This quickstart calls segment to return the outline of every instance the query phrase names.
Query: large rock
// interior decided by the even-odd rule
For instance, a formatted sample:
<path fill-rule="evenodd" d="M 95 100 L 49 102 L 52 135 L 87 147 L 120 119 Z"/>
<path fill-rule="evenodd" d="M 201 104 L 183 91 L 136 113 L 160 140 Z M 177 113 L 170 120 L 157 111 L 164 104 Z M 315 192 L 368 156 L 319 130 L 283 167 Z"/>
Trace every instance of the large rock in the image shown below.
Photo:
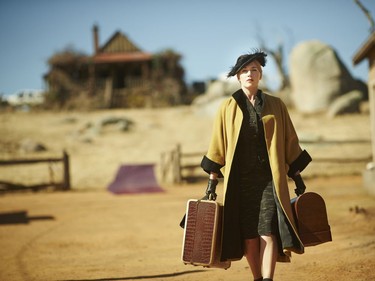
<path fill-rule="evenodd" d="M 292 100 L 297 110 L 304 113 L 314 113 L 327 110 L 331 103 L 338 97 L 342 95 L 358 88 L 358 82 L 354 79 L 341 61 L 334 49 L 327 45 L 319 41 L 314 40 L 300 43 L 292 50 L 289 63 L 290 79 L 292 90 Z"/>
<path fill-rule="evenodd" d="M 45 145 L 37 141 L 30 139 L 26 138 L 28 139 L 22 139 L 19 143 L 19 148 L 20 152 L 25 153 L 29 153 L 42 152 L 47 151 L 47 149 Z"/>
<path fill-rule="evenodd" d="M 363 99 L 363 95 L 361 91 L 357 90 L 354 90 L 341 96 L 334 100 L 334 101 L 329 107 L 327 111 L 327 116 L 331 118 L 341 114 L 350 113 L 359 113 L 360 111 L 360 103 Z"/>
<path fill-rule="evenodd" d="M 206 90 L 204 94 L 201 95 L 194 99 L 193 104 L 196 105 L 203 105 L 216 99 L 224 96 L 228 96 L 232 94 L 237 90 L 240 88 L 239 82 L 235 78 L 231 77 L 232 78 L 219 77 L 219 79 L 211 82 L 208 85 Z"/>
<path fill-rule="evenodd" d="M 205 93 L 199 96 L 193 100 L 192 105 L 194 108 L 196 113 L 200 114 L 198 115 L 214 116 L 219 108 L 223 101 L 229 97 L 240 88 L 240 84 L 237 77 L 233 77 L 227 78 L 225 74 L 221 74 L 217 80 L 210 82 L 206 89 Z M 259 84 L 259 88 L 268 92 L 266 84 L 266 79 L 262 79 Z"/>

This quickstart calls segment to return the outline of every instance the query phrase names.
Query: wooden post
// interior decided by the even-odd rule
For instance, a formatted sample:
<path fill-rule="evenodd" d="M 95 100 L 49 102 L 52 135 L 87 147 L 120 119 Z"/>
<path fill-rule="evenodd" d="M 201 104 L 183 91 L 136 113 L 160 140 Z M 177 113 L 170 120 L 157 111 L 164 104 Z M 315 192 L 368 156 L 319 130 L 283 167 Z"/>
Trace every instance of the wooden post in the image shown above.
<path fill-rule="evenodd" d="M 69 190 L 71 189 L 70 180 L 70 170 L 69 159 L 69 155 L 68 155 L 65 150 L 63 153 L 63 182 L 62 189 L 65 190 Z"/>
<path fill-rule="evenodd" d="M 179 144 L 177 144 L 175 152 L 175 181 L 176 183 L 180 183 L 181 181 L 181 145 Z"/>
<path fill-rule="evenodd" d="M 368 86 L 370 117 L 371 143 L 372 141 L 372 162 L 368 163 L 366 168 L 363 172 L 363 185 L 371 194 L 375 195 L 375 44 L 375 31 L 373 30 L 366 41 L 356 53 L 353 58 L 354 65 L 359 63 L 366 58 L 368 59 L 369 67 Z"/>
<path fill-rule="evenodd" d="M 370 119 L 371 142 L 372 146 L 372 162 L 368 162 L 366 169 L 362 172 L 363 181 L 363 185 L 369 194 L 375 195 L 375 50 L 373 43 L 370 50 L 367 54 L 367 57 L 369 65 L 368 88 L 369 101 Z M 372 36 L 371 42 L 375 42 L 375 31 Z"/>
<path fill-rule="evenodd" d="M 95 96 L 96 90 L 96 78 L 95 63 L 92 59 L 89 64 L 89 82 L 89 95 L 90 97 Z"/>
<path fill-rule="evenodd" d="M 104 103 L 106 108 L 111 108 L 113 104 L 113 86 L 112 88 L 113 81 L 112 77 L 108 77 L 105 81 L 104 96 Z"/>
<path fill-rule="evenodd" d="M 166 152 L 163 152 L 162 154 L 161 152 L 160 168 L 161 174 L 161 178 L 162 182 L 166 182 L 167 175 L 167 171 L 168 167 L 166 161 L 167 163 L 167 159 Z"/>
<path fill-rule="evenodd" d="M 371 133 L 372 151 L 372 162 L 368 163 L 366 169 L 362 172 L 363 181 L 363 185 L 369 194 L 375 195 L 375 67 L 373 64 L 370 73 L 373 75 L 370 75 L 368 84 L 369 96 L 370 118 Z M 373 63 L 375 62 L 373 59 Z"/>
<path fill-rule="evenodd" d="M 370 117 L 371 134 L 372 146 L 372 162 L 374 166 L 375 164 L 375 66 L 373 69 L 374 74 L 373 75 L 374 78 L 370 77 L 369 78 L 369 83 L 368 87 L 369 93 L 369 97 Z"/>

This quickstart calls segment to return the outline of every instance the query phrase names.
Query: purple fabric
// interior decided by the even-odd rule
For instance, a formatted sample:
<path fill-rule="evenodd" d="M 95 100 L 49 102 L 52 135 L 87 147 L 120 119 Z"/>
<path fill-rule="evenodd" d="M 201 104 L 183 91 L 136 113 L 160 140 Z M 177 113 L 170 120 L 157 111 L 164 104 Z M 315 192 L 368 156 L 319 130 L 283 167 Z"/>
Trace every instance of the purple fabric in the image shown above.
<path fill-rule="evenodd" d="M 123 165 L 119 168 L 115 178 L 113 182 L 108 186 L 108 190 L 113 193 L 117 194 L 134 193 L 143 193 L 158 192 L 162 192 L 163 190 L 158 184 L 154 172 L 154 164 L 136 164 L 134 165 Z"/>

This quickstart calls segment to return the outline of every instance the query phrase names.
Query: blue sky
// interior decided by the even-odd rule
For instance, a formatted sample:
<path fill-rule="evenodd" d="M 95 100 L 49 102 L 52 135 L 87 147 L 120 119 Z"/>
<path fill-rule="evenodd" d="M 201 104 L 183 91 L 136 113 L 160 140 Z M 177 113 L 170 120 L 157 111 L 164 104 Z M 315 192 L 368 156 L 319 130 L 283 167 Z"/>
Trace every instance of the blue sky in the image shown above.
<path fill-rule="evenodd" d="M 210 79 L 228 71 L 239 55 L 259 46 L 260 35 L 269 48 L 275 48 L 280 41 L 284 43 L 287 56 L 295 45 L 305 40 L 319 40 L 334 47 L 352 75 L 366 81 L 368 66 L 366 61 L 355 67 L 352 64 L 352 57 L 369 35 L 369 24 L 362 12 L 352 0 L 216 0 L 64 0 L 0 0 L 0 38 L 1 42 L 0 63 L 0 93 L 11 94 L 20 89 L 44 89 L 43 76 L 48 70 L 47 60 L 55 53 L 69 47 L 88 54 L 93 53 L 92 28 L 95 23 L 99 26 L 100 44 L 104 44 L 116 31 L 121 31 L 144 51 L 156 52 L 171 48 L 183 55 L 182 63 L 186 72 L 186 81 Z M 270 60 L 263 72 L 273 85 L 277 85 L 277 78 L 273 62 Z M 373 0 L 360 0 L 371 12 L 375 18 L 375 5 Z"/>

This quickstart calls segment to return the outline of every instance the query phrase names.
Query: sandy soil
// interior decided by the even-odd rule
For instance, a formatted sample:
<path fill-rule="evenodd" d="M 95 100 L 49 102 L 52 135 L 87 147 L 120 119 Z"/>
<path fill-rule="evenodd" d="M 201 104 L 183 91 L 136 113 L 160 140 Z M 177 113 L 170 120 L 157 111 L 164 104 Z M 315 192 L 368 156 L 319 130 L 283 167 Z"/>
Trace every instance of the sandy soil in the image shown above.
<path fill-rule="evenodd" d="M 205 151 L 211 130 L 212 118 L 198 114 L 190 106 L 172 109 L 103 111 L 87 113 L 0 113 L 0 159 L 35 157 L 60 156 L 64 148 L 71 157 L 72 191 L 66 192 L 55 192 L 51 191 L 6 193 L 0 196 L 0 215 L 24 211 L 23 220 L 18 223 L 0 224 L 0 280 L 219 280 L 252 280 L 245 260 L 234 262 L 229 270 L 207 269 L 182 264 L 180 257 L 183 231 L 178 224 L 185 210 L 186 201 L 191 198 L 200 198 L 205 188 L 205 182 L 173 184 L 160 182 L 165 192 L 150 194 L 114 195 L 105 191 L 121 163 L 155 163 L 158 169 L 161 153 L 173 149 L 177 143 L 181 143 L 184 151 Z M 308 190 L 318 192 L 326 201 L 333 238 L 333 242 L 306 248 L 305 255 L 294 255 L 291 264 L 277 264 L 275 280 L 375 280 L 375 198 L 368 195 L 362 186 L 361 172 L 367 161 L 330 163 L 315 161 L 304 173 Z M 292 111 L 292 116 L 301 139 L 350 140 L 369 140 L 368 115 L 350 115 L 335 119 L 328 119 L 323 116 L 300 116 Z M 370 155 L 370 145 L 367 141 L 348 144 L 304 144 L 314 159 L 326 157 L 363 159 Z M 30 183 L 43 179 L 51 180 L 51 173 L 47 166 L 38 164 L 38 168 L 18 167 L 0 167 L 0 180 Z M 135 124 L 128 132 L 119 132 L 116 126 L 109 126 L 100 131 L 86 128 L 88 123 L 96 124 L 100 118 L 109 117 L 123 117 L 133 120 Z M 27 138 L 43 143 L 49 150 L 41 153 L 26 153 L 19 150 L 19 142 Z M 52 167 L 55 181 L 61 172 L 59 167 Z M 219 201 L 222 196 L 219 188 Z"/>

